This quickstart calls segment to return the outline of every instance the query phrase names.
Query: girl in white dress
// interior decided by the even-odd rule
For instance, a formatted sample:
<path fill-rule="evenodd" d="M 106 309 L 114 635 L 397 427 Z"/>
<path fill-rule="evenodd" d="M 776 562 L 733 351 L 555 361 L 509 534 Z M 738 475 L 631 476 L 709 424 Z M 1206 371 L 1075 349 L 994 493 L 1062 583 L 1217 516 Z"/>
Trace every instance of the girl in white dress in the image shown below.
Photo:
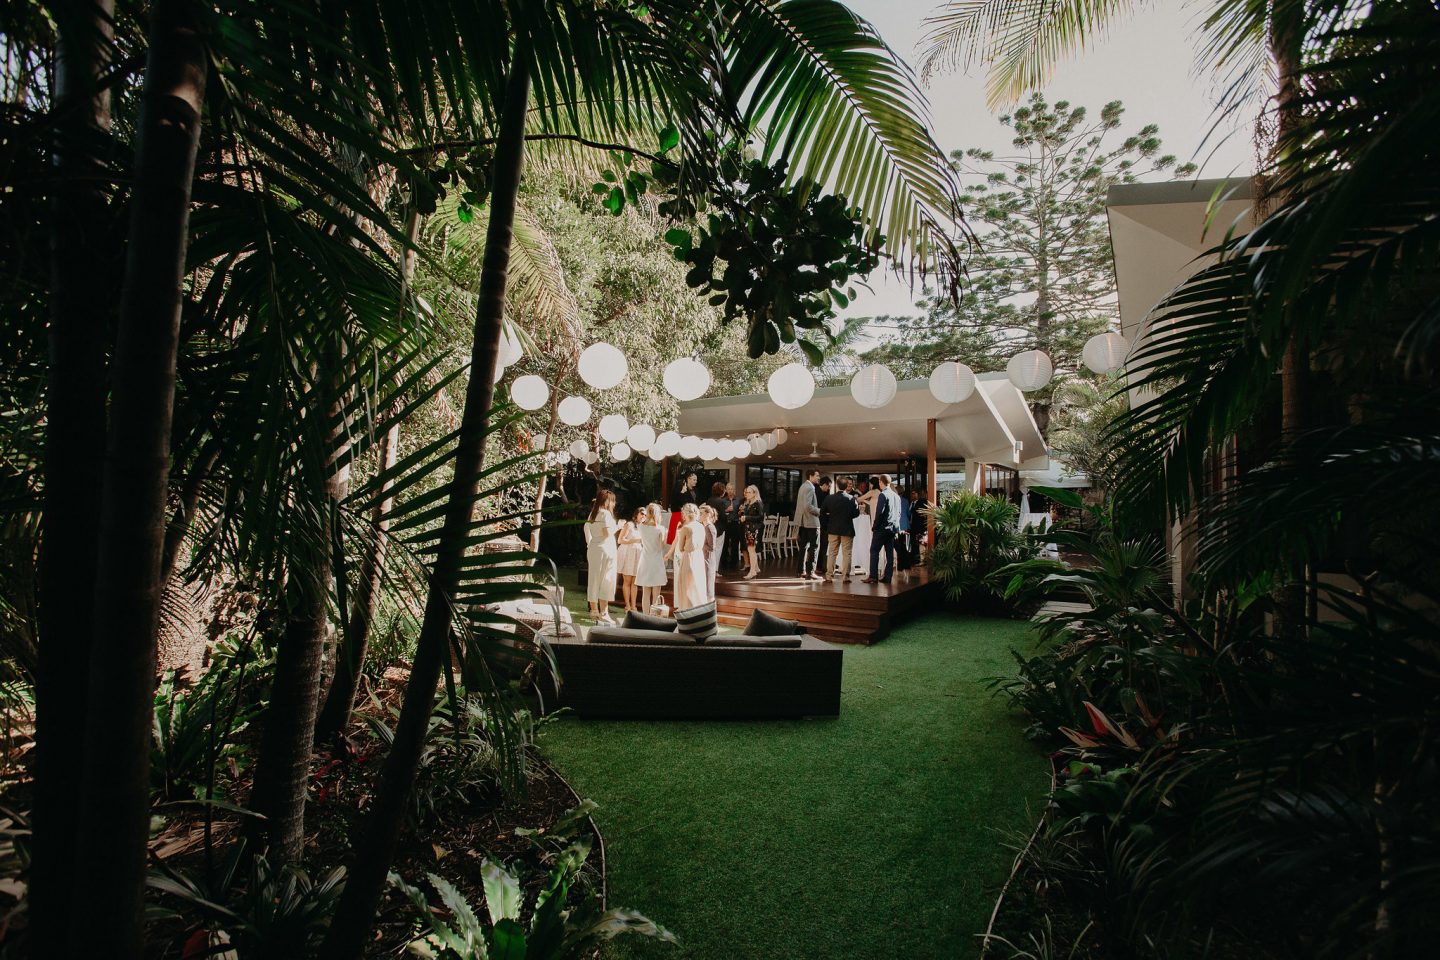
<path fill-rule="evenodd" d="M 707 574 L 704 557 L 705 530 L 698 518 L 698 509 L 693 503 L 687 503 L 681 508 L 682 520 L 671 548 L 671 553 L 675 559 L 676 582 L 675 587 L 675 610 L 679 612 L 708 603 L 707 588 Z"/>
<path fill-rule="evenodd" d="M 615 539 L 618 526 L 613 514 L 615 495 L 609 490 L 600 492 L 593 502 L 589 517 L 584 527 L 587 549 L 588 575 L 587 596 L 591 614 L 597 622 L 609 625 L 614 623 L 607 610 L 616 590 L 617 568 L 617 545 Z"/>
<path fill-rule="evenodd" d="M 661 508 L 657 503 L 651 503 L 645 509 L 642 524 L 638 529 L 641 548 L 635 583 L 641 590 L 642 612 L 650 613 L 656 603 L 663 604 L 663 589 L 667 581 L 665 566 L 665 540 L 668 529 L 662 525 Z"/>
<path fill-rule="evenodd" d="M 636 579 L 642 550 L 639 529 L 645 515 L 644 508 L 635 510 L 631 520 L 625 522 L 618 535 L 617 566 L 618 572 L 622 579 L 622 590 L 625 611 L 636 610 Z"/>

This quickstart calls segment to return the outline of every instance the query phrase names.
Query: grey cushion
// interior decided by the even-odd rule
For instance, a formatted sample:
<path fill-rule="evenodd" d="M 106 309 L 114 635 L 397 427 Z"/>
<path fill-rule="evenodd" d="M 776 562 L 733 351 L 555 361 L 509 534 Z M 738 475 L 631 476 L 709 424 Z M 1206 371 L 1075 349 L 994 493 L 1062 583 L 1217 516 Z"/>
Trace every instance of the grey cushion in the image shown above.
<path fill-rule="evenodd" d="M 754 637 L 789 636 L 804 634 L 806 630 L 799 625 L 798 621 L 779 618 L 757 607 L 752 612 L 751 618 L 743 632 L 744 635 Z"/>
<path fill-rule="evenodd" d="M 621 626 L 627 629 L 653 630 L 668 632 L 676 632 L 677 622 L 674 618 L 656 616 L 632 610 L 627 612 Z"/>
<path fill-rule="evenodd" d="M 718 635 L 708 638 L 705 642 L 705 647 L 755 647 L 778 648 L 798 648 L 802 646 L 802 636 L 792 634 L 787 636 L 758 636 L 740 635 L 724 636 Z"/>
<path fill-rule="evenodd" d="M 702 643 L 708 638 L 714 636 L 718 630 L 717 621 L 717 609 L 714 600 L 691 608 L 676 611 L 677 628 L 680 633 L 689 637 L 695 642 Z"/>
<path fill-rule="evenodd" d="M 682 634 L 669 631 L 630 629 L 623 627 L 595 626 L 588 631 L 587 643 L 600 643 L 642 645 L 679 646 L 694 646 L 694 640 Z"/>

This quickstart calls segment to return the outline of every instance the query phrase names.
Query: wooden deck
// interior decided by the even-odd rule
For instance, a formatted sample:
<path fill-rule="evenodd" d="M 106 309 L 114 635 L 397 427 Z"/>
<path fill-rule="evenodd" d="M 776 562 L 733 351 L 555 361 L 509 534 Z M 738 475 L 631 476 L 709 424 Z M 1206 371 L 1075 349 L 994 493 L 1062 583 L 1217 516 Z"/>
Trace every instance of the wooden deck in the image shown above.
<path fill-rule="evenodd" d="M 801 580 L 797 558 L 770 560 L 756 579 L 746 582 L 738 571 L 725 571 L 715 584 L 719 622 L 743 628 L 757 605 L 775 616 L 799 621 L 813 637 L 837 643 L 870 644 L 884 638 L 898 619 L 939 597 L 939 586 L 931 583 L 926 567 L 896 572 L 892 584 L 865 584 L 856 579 L 844 584 L 837 580 Z"/>

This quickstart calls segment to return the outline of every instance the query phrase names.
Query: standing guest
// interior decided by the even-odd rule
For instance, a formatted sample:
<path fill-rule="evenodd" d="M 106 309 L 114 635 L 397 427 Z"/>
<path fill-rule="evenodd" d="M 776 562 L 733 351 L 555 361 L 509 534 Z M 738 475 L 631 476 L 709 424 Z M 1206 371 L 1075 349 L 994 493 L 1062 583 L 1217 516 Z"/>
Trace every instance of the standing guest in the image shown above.
<path fill-rule="evenodd" d="M 715 515 L 713 521 L 715 533 L 715 560 L 714 565 L 717 571 L 723 556 L 727 539 L 727 517 L 732 505 L 727 495 L 727 484 L 718 481 L 712 484 L 710 497 L 705 502 Z"/>
<path fill-rule="evenodd" d="M 622 590 L 625 611 L 637 610 L 636 580 L 642 551 L 642 541 L 639 528 L 644 522 L 646 512 L 644 508 L 637 508 L 629 521 L 628 519 L 621 528 L 617 538 L 617 570 L 622 579 Z"/>
<path fill-rule="evenodd" d="M 671 504 L 671 516 L 670 527 L 667 538 L 667 543 L 673 543 L 676 532 L 682 520 L 682 509 L 687 504 L 698 506 L 699 498 L 696 489 L 698 485 L 698 475 L 692 471 L 686 474 L 676 491 Z"/>
<path fill-rule="evenodd" d="M 798 527 L 798 540 L 802 552 L 800 578 L 805 579 L 823 579 L 816 571 L 819 548 L 819 519 L 820 513 L 817 490 L 820 473 L 818 469 L 811 468 L 806 474 L 806 479 L 799 487 L 793 521 Z"/>
<path fill-rule="evenodd" d="M 838 478 L 836 490 L 827 496 L 822 506 L 822 512 L 825 518 L 825 531 L 827 538 L 827 548 L 825 553 L 824 570 L 826 579 L 832 576 L 839 561 L 843 583 L 851 582 L 852 562 L 852 549 L 855 531 L 854 522 L 859 513 L 855 500 L 850 494 L 851 481 L 847 478 Z"/>
<path fill-rule="evenodd" d="M 907 570 L 912 566 L 910 538 L 910 498 L 904 489 L 897 487 L 897 494 L 900 505 L 900 517 L 896 537 L 896 560 L 897 568 L 902 571 Z"/>
<path fill-rule="evenodd" d="M 734 483 L 726 483 L 724 493 L 727 510 L 721 517 L 725 534 L 725 550 L 721 560 L 726 566 L 739 567 L 743 546 L 743 539 L 740 520 L 740 510 L 741 502 L 736 493 Z"/>
<path fill-rule="evenodd" d="M 699 512 L 694 503 L 687 503 L 680 510 L 682 521 L 666 558 L 675 558 L 675 608 L 677 612 L 693 608 L 709 602 L 706 593 L 706 573 L 703 553 L 705 532 L 699 521 Z"/>
<path fill-rule="evenodd" d="M 870 562 L 870 575 L 862 582 L 869 583 L 890 583 L 893 575 L 895 559 L 894 552 L 895 535 L 898 530 L 901 506 L 899 497 L 891 487 L 889 475 L 878 476 L 875 504 L 872 514 L 871 541 L 869 550 Z M 885 576 L 879 576 L 879 558 L 882 550 L 886 556 Z"/>
<path fill-rule="evenodd" d="M 911 554 L 912 567 L 920 562 L 922 544 L 926 535 L 927 525 L 925 513 L 925 502 L 918 490 L 913 489 L 909 491 L 908 517 L 909 521 L 908 528 L 909 535 L 908 544 Z"/>
<path fill-rule="evenodd" d="M 664 605 L 663 589 L 667 581 L 664 558 L 665 550 L 665 532 L 661 525 L 661 509 L 658 503 L 651 503 L 645 508 L 642 523 L 639 529 L 641 550 L 635 581 L 641 592 L 642 612 L 650 613 L 656 604 Z"/>
<path fill-rule="evenodd" d="M 863 575 L 866 571 L 872 536 L 873 509 L 875 500 L 878 495 L 878 478 L 873 476 L 868 480 L 859 480 L 856 500 L 860 513 L 854 522 L 855 536 L 853 545 L 855 565 L 854 571 Z"/>
<path fill-rule="evenodd" d="M 824 500 L 832 491 L 832 482 L 830 476 L 822 476 L 819 482 L 818 499 L 822 506 Z"/>
<path fill-rule="evenodd" d="M 745 575 L 746 580 L 754 579 L 760 572 L 757 554 L 757 547 L 763 531 L 764 515 L 764 505 L 760 498 L 758 488 L 754 485 L 748 485 L 744 491 L 744 497 L 739 509 L 739 514 L 745 553 L 749 566 L 749 572 Z"/>
<path fill-rule="evenodd" d="M 720 555 L 720 546 L 724 535 L 718 532 L 716 525 L 717 512 L 708 502 L 699 508 L 700 521 L 705 530 L 705 543 L 703 552 L 706 571 L 707 593 L 707 600 L 715 600 L 715 582 Z"/>
<path fill-rule="evenodd" d="M 594 500 L 584 530 L 587 547 L 588 578 L 587 587 L 587 598 L 591 615 L 597 622 L 609 625 L 614 623 L 608 612 L 608 607 L 614 596 L 617 576 L 617 545 L 615 539 L 618 526 L 613 514 L 615 496 L 612 491 L 602 490 Z"/>

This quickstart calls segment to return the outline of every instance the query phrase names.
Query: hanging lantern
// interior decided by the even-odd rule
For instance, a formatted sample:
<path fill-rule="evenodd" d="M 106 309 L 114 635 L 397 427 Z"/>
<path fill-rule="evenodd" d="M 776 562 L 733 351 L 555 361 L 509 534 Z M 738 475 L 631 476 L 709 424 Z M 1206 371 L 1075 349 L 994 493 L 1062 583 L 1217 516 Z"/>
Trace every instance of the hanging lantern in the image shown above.
<path fill-rule="evenodd" d="M 679 401 L 690 401 L 703 396 L 711 385 L 711 374 L 707 367 L 696 358 L 686 357 L 673 361 L 665 367 L 662 378 L 665 389 Z"/>
<path fill-rule="evenodd" d="M 659 462 L 666 458 L 664 454 L 662 454 L 657 446 L 652 446 L 648 452 L 648 456 L 654 461 Z"/>
<path fill-rule="evenodd" d="M 566 465 L 572 458 L 572 454 L 567 450 L 563 450 L 550 455 L 554 458 L 554 463 L 558 466 Z"/>
<path fill-rule="evenodd" d="M 679 455 L 687 460 L 697 458 L 701 442 L 699 437 L 694 435 L 687 435 L 679 440 L 678 451 Z"/>
<path fill-rule="evenodd" d="M 1130 348 L 1129 342 L 1123 335 L 1113 332 L 1107 332 L 1092 337 L 1085 343 L 1082 354 L 1083 363 L 1095 373 L 1104 375 L 1113 373 L 1121 368 L 1124 364 Z"/>
<path fill-rule="evenodd" d="M 775 431 L 776 439 L 776 445 L 784 445 L 788 440 L 788 432 L 783 428 L 779 428 Z"/>
<path fill-rule="evenodd" d="M 594 451 L 587 451 L 581 458 L 587 466 L 592 465 L 598 461 L 598 456 Z"/>
<path fill-rule="evenodd" d="M 624 354 L 617 348 L 610 344 L 602 342 L 593 344 L 585 349 L 580 355 L 578 367 L 579 373 L 584 382 L 595 389 L 609 389 L 618 385 L 625 377 L 628 371 L 628 365 Z"/>
<path fill-rule="evenodd" d="M 1032 350 L 1017 354 L 1008 361 L 1006 371 L 1010 380 L 1021 392 L 1031 392 L 1041 389 L 1049 383 L 1053 374 L 1053 368 L 1050 358 L 1042 351 Z"/>
<path fill-rule="evenodd" d="M 730 438 L 724 438 L 716 441 L 716 450 L 714 458 L 723 461 L 728 461 L 734 459 L 734 451 L 733 444 Z"/>
<path fill-rule="evenodd" d="M 965 364 L 954 361 L 947 361 L 938 365 L 932 372 L 929 379 L 929 389 L 933 396 L 942 403 L 953 404 L 962 402 L 972 395 L 976 386 L 976 378 L 971 368 Z"/>
<path fill-rule="evenodd" d="M 778 406 L 784 409 L 798 409 L 808 403 L 813 396 L 815 388 L 815 380 L 807 368 L 797 362 L 785 365 L 771 374 L 768 383 L 768 393 L 772 401 Z"/>
<path fill-rule="evenodd" d="M 509 367 L 523 357 L 524 353 L 522 344 L 509 324 L 505 324 L 502 330 L 496 362 L 497 368 Z"/>
<path fill-rule="evenodd" d="M 600 437 L 610 443 L 618 443 L 625 440 L 630 425 L 624 415 L 612 414 L 601 418 L 598 427 Z"/>
<path fill-rule="evenodd" d="M 772 430 L 764 434 L 763 437 L 766 447 L 766 453 L 774 449 L 778 442 L 777 436 L 776 432 Z"/>
<path fill-rule="evenodd" d="M 887 405 L 895 397 L 898 386 L 894 375 L 884 364 L 871 364 L 861 368 L 851 379 L 850 392 L 857 403 L 868 409 L 880 409 Z"/>
<path fill-rule="evenodd" d="M 731 450 L 731 459 L 745 459 L 751 455 L 751 448 L 748 439 L 742 438 L 730 440 Z"/>
<path fill-rule="evenodd" d="M 511 397 L 517 406 L 525 410 L 538 410 L 549 401 L 550 389 L 542 377 L 532 374 L 517 378 L 511 386 Z"/>
<path fill-rule="evenodd" d="M 675 455 L 678 451 L 681 436 L 674 430 L 668 430 L 661 433 L 657 438 L 653 449 L 659 450 L 663 458 Z"/>
<path fill-rule="evenodd" d="M 587 441 L 583 439 L 577 439 L 572 441 L 568 448 L 570 454 L 578 459 L 583 459 L 584 455 L 589 452 L 589 445 Z"/>
<path fill-rule="evenodd" d="M 749 440 L 749 450 L 751 454 L 757 457 L 766 453 L 767 449 L 766 443 L 762 437 L 757 434 L 751 436 Z"/>
<path fill-rule="evenodd" d="M 632 454 L 631 446 L 624 442 L 619 442 L 612 445 L 610 453 L 612 462 L 618 463 L 629 459 Z"/>
<path fill-rule="evenodd" d="M 699 444 L 698 455 L 701 459 L 709 461 L 717 459 L 719 451 L 719 442 L 712 438 L 702 438 Z"/>
<path fill-rule="evenodd" d="M 656 441 L 656 434 L 653 428 L 646 424 L 638 423 L 630 427 L 626 436 L 626 441 L 634 451 L 643 452 L 650 450 Z"/>
<path fill-rule="evenodd" d="M 590 402 L 583 397 L 575 396 L 569 396 L 560 401 L 557 410 L 557 415 L 562 422 L 571 426 L 579 426 L 585 424 L 590 418 L 593 412 Z"/>

